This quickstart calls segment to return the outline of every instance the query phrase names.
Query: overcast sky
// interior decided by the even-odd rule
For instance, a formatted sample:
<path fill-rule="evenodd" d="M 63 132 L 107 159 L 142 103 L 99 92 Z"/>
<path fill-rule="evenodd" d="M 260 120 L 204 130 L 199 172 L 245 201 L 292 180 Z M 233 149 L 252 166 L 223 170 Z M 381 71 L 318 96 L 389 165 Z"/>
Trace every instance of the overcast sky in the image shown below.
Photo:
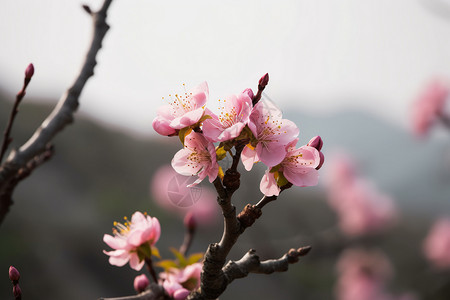
<path fill-rule="evenodd" d="M 309 0 L 254 0 L 250 1 L 176 0 L 159 1 L 143 0 L 113 0 L 108 20 L 111 27 L 98 58 L 99 63 L 95 75 L 82 94 L 80 110 L 103 121 L 143 133 L 152 133 L 151 123 L 157 107 L 163 104 L 162 97 L 182 89 L 183 82 L 189 87 L 206 80 L 210 88 L 211 102 L 250 87 L 255 88 L 260 76 L 268 72 L 271 79 L 266 92 L 282 109 L 294 104 L 308 113 L 331 112 L 352 107 L 371 111 L 392 122 L 407 127 L 411 102 L 427 81 L 434 76 L 450 77 L 450 20 L 445 0 Z M 0 6 L 0 87 L 8 89 L 13 97 L 21 85 L 24 68 L 32 61 L 37 69 L 27 95 L 46 97 L 52 100 L 57 99 L 73 80 L 79 69 L 90 39 L 91 27 L 90 18 L 80 7 L 83 2 L 96 9 L 102 1 L 56 0 L 2 0 Z"/>

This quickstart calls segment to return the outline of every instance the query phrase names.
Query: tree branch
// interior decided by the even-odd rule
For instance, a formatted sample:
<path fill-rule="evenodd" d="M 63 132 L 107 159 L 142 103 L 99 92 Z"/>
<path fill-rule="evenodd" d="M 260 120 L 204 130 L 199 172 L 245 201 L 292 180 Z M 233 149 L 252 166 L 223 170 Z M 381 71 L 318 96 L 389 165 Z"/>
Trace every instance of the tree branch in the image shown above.
<path fill-rule="evenodd" d="M 109 28 L 106 22 L 107 11 L 112 1 L 113 0 L 105 0 L 101 8 L 98 12 L 89 14 L 92 16 L 94 28 L 91 43 L 80 73 L 73 84 L 62 96 L 53 111 L 35 132 L 31 138 L 22 146 L 16 151 L 11 151 L 6 161 L 0 168 L 0 225 L 9 211 L 9 206 L 13 203 L 12 198 L 12 194 L 16 186 L 23 178 L 17 175 L 32 161 L 39 157 L 48 150 L 50 143 L 56 134 L 73 121 L 73 115 L 79 106 L 78 99 L 87 81 L 94 73 L 94 69 L 97 63 L 96 56 L 102 45 L 103 39 Z"/>
<path fill-rule="evenodd" d="M 306 255 L 311 249 L 310 245 L 297 249 L 290 249 L 288 253 L 284 254 L 281 258 L 268 260 L 261 262 L 255 250 L 251 249 L 238 261 L 231 261 L 222 269 L 229 285 L 234 279 L 247 277 L 249 273 L 270 274 L 274 272 L 284 272 L 288 270 L 289 265 L 298 262 L 300 257 Z"/>
<path fill-rule="evenodd" d="M 153 283 L 151 283 L 148 289 L 145 291 L 137 295 L 121 297 L 113 298 L 100 298 L 97 300 L 160 300 L 169 299 L 165 293 L 164 288 L 161 286 L 157 284 Z"/>

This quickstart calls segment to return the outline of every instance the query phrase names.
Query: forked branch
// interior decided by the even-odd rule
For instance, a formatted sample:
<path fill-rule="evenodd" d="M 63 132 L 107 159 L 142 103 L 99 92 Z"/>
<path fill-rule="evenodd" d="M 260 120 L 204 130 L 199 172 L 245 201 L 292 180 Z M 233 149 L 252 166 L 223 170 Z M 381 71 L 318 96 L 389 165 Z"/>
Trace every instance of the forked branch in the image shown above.
<path fill-rule="evenodd" d="M 13 192 L 18 183 L 25 177 L 19 174 L 25 172 L 29 174 L 41 163 L 32 163 L 38 161 L 43 162 L 47 159 L 41 159 L 44 155 L 48 160 L 48 151 L 51 147 L 50 145 L 55 135 L 73 121 L 73 116 L 79 105 L 78 99 L 87 81 L 94 73 L 94 69 L 97 63 L 96 56 L 102 45 L 103 39 L 109 28 L 106 22 L 107 11 L 112 1 L 113 0 L 104 0 L 102 7 L 98 12 L 91 12 L 89 13 L 92 18 L 94 27 L 91 43 L 80 73 L 73 84 L 62 96 L 54 109 L 26 143 L 17 150 L 11 151 L 7 159 L 0 167 L 0 224 L 1 224 L 9 210 L 13 202 L 12 197 Z"/>

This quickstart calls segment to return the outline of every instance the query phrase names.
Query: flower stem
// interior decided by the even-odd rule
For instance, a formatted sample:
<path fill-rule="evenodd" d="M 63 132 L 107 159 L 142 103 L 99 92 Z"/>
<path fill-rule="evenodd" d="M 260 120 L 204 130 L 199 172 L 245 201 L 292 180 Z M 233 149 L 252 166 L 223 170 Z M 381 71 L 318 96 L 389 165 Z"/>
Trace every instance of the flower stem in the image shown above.
<path fill-rule="evenodd" d="M 155 283 L 158 283 L 156 274 L 154 269 L 153 266 L 151 257 L 146 257 L 145 260 L 146 266 Z"/>

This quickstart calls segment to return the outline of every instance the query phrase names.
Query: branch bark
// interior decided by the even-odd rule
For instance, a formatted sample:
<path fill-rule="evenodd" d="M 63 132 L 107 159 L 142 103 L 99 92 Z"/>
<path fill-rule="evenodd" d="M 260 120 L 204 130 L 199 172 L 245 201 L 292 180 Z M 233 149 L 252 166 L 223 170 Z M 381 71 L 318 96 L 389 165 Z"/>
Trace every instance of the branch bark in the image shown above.
<path fill-rule="evenodd" d="M 246 277 L 249 273 L 270 274 L 274 272 L 284 272 L 288 270 L 289 265 L 298 262 L 300 257 L 306 255 L 312 248 L 308 246 L 297 249 L 290 249 L 288 253 L 284 254 L 281 258 L 262 261 L 261 262 L 255 250 L 251 249 L 238 261 L 230 261 L 223 269 L 225 277 L 229 285 L 234 279 Z"/>
<path fill-rule="evenodd" d="M 106 22 L 107 11 L 112 1 L 113 0 L 105 0 L 101 8 L 98 12 L 90 13 L 93 21 L 94 28 L 91 43 L 80 73 L 73 84 L 62 96 L 54 109 L 32 136 L 26 143 L 17 150 L 11 151 L 6 161 L 0 168 L 0 224 L 2 223 L 12 204 L 12 195 L 15 188 L 20 181 L 24 178 L 20 175 L 30 162 L 37 160 L 48 151 L 51 142 L 56 134 L 73 122 L 73 116 L 79 105 L 78 99 L 87 81 L 94 73 L 94 69 L 97 63 L 96 56 L 102 45 L 103 39 L 109 28 Z M 35 164 L 33 168 L 27 170 L 29 175 L 39 164 Z"/>
<path fill-rule="evenodd" d="M 100 298 L 97 300 L 160 300 L 169 299 L 165 293 L 163 287 L 157 284 L 153 283 L 152 283 L 147 290 L 137 295 L 121 297 L 113 298 Z"/>

